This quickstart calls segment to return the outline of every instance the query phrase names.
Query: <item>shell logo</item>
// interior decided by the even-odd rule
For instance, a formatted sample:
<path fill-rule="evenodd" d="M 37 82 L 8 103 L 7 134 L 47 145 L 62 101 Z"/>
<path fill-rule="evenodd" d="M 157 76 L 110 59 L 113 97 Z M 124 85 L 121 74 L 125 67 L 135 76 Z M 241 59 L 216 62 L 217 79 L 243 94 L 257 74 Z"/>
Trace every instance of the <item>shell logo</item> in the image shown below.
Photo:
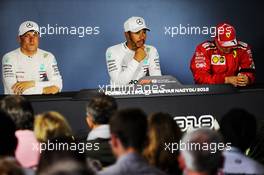
<path fill-rule="evenodd" d="M 217 63 L 219 60 L 220 59 L 216 56 L 214 56 L 212 60 L 214 62 L 212 63 Z"/>

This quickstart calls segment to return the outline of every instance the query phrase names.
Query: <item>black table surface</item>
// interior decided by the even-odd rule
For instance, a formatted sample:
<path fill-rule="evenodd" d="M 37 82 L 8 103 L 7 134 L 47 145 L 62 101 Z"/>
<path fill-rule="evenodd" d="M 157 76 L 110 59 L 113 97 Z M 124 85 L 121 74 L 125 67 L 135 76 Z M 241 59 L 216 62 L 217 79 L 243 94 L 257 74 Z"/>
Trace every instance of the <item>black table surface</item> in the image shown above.
<path fill-rule="evenodd" d="M 178 94 L 173 94 L 149 96 L 138 96 L 134 95 L 126 96 L 115 96 L 120 109 L 125 108 L 137 107 L 142 109 L 148 114 L 155 112 L 166 112 L 172 115 L 175 119 L 178 117 L 194 117 L 198 119 L 203 116 L 209 115 L 218 120 L 229 110 L 233 108 L 242 108 L 247 110 L 251 113 L 255 115 L 258 120 L 262 120 L 264 117 L 264 109 L 263 105 L 264 99 L 264 85 L 260 85 L 248 88 L 240 88 L 235 91 L 224 93 L 210 93 L 205 94 L 201 93 L 197 94 L 192 93 Z M 98 93 L 99 89 L 85 89 L 85 90 L 70 92 L 64 92 L 53 95 L 35 95 L 25 96 L 32 104 L 35 114 L 47 111 L 58 111 L 66 117 L 76 134 L 88 132 L 88 128 L 85 120 L 86 114 L 85 108 L 90 99 Z M 2 94 L 0 98 L 5 97 Z M 216 84 L 215 87 L 220 88 Z"/>

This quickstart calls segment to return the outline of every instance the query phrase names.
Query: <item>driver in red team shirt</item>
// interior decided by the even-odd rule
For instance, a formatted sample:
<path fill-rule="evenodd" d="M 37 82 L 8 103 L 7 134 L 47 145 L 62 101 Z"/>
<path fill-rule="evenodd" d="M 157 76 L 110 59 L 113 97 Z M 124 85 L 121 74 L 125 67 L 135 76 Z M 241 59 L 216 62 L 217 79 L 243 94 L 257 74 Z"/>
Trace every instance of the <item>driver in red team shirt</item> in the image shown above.
<path fill-rule="evenodd" d="M 252 58 L 252 54 L 250 48 L 247 44 L 236 39 L 236 33 L 234 27 L 226 23 L 222 23 L 217 26 L 217 35 L 213 41 L 207 41 L 202 43 L 198 45 L 192 58 L 190 67 L 193 74 L 194 80 L 196 84 L 225 84 L 223 83 L 231 84 L 235 86 L 246 86 L 255 82 L 255 74 L 254 76 L 255 69 L 254 62 Z"/>

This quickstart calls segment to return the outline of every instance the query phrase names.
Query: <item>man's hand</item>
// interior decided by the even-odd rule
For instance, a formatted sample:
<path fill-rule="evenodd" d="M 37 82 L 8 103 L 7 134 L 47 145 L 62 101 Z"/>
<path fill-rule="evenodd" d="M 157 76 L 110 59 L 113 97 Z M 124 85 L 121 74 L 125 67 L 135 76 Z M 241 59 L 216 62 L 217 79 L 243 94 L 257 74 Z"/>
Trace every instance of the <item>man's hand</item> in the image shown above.
<path fill-rule="evenodd" d="M 249 80 L 247 76 L 242 74 L 237 75 L 239 76 L 235 76 L 225 77 L 225 83 L 234 85 L 235 87 L 238 86 L 245 86 L 249 84 Z"/>
<path fill-rule="evenodd" d="M 12 89 L 16 95 L 20 95 L 23 94 L 24 91 L 30 88 L 35 87 L 35 81 L 23 81 L 15 83 L 12 87 Z"/>
<path fill-rule="evenodd" d="M 43 89 L 43 94 L 55 94 L 59 92 L 59 88 L 56 86 L 49 86 L 44 88 Z"/>
<path fill-rule="evenodd" d="M 230 77 L 225 77 L 225 83 L 227 84 L 231 84 L 236 87 L 237 86 L 238 86 L 237 80 L 237 76 L 228 76 Z"/>
<path fill-rule="evenodd" d="M 249 84 L 249 79 L 246 75 L 240 74 L 237 76 L 237 82 L 238 86 L 245 86 Z"/>
<path fill-rule="evenodd" d="M 140 62 L 146 57 L 146 53 L 144 49 L 144 45 L 143 47 L 137 48 L 137 51 L 136 49 L 134 59 L 139 62 Z"/>

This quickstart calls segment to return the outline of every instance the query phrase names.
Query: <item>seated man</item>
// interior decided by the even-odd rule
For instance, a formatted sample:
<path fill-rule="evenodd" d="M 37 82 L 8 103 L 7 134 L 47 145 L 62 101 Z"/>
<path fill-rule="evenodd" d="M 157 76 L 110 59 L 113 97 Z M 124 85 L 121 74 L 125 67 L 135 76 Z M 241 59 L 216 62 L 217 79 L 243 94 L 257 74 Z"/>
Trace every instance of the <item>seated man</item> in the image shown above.
<path fill-rule="evenodd" d="M 144 19 L 140 17 L 131 17 L 124 23 L 124 27 L 126 42 L 113 46 L 107 49 L 106 54 L 106 58 L 109 75 L 111 79 L 111 85 L 120 85 L 135 84 L 141 78 L 147 75 L 154 76 L 160 76 L 161 74 L 159 60 L 159 55 L 155 47 L 147 45 L 145 45 L 146 37 L 146 31 L 149 30 L 146 25 Z"/>
<path fill-rule="evenodd" d="M 149 165 L 146 161 L 141 154 L 146 142 L 147 138 L 147 117 L 141 110 L 137 109 L 126 109 L 118 112 L 111 117 L 110 122 L 111 143 L 111 147 L 113 152 L 117 158 L 117 160 L 115 164 L 104 169 L 97 174 L 99 175 L 157 175 L 161 175 L 165 174 L 156 168 Z"/>
<path fill-rule="evenodd" d="M 236 174 L 253 175 L 251 174 L 264 175 L 264 166 L 249 157 L 245 155 L 246 150 L 251 146 L 254 141 L 256 137 L 257 120 L 256 120 L 255 116 L 251 114 L 246 110 L 237 108 L 238 109 L 233 109 L 226 113 L 222 118 L 220 124 L 220 131 L 224 138 L 226 143 L 231 143 L 231 149 L 224 151 L 225 160 L 224 169 L 223 169 L 225 174 Z"/>
<path fill-rule="evenodd" d="M 20 45 L 20 48 L 14 50 L 4 55 L 2 62 L 2 70 L 4 90 L 4 94 L 21 94 L 25 95 L 36 94 L 54 94 L 59 92 L 62 88 L 62 79 L 54 55 L 49 52 L 42 50 L 38 48 L 39 42 L 39 26 L 35 22 L 31 21 L 26 21 L 21 24 L 19 28 L 18 35 L 18 41 Z"/>
<path fill-rule="evenodd" d="M 87 156 L 91 158 L 99 160 L 102 164 L 104 166 L 108 166 L 114 163 L 115 159 L 112 153 L 111 148 L 109 143 L 110 137 L 109 121 L 114 112 L 116 112 L 117 108 L 117 104 L 115 99 L 113 97 L 102 94 L 101 94 L 94 97 L 90 100 L 88 105 L 86 106 L 87 116 L 86 118 L 87 124 L 91 130 L 88 135 L 87 140 L 88 143 L 92 143 L 93 145 L 97 143 L 99 144 L 99 150 L 91 150 L 87 151 Z"/>
<path fill-rule="evenodd" d="M 190 67 L 193 74 L 194 80 L 196 84 L 225 84 L 223 83 L 231 84 L 235 86 L 246 86 L 250 84 L 254 83 L 255 79 L 254 74 L 255 68 L 250 48 L 247 44 L 240 41 L 237 41 L 234 27 L 228 24 L 224 23 L 217 26 L 217 35 L 213 41 L 207 41 L 202 43 L 198 45 L 191 61 Z"/>

